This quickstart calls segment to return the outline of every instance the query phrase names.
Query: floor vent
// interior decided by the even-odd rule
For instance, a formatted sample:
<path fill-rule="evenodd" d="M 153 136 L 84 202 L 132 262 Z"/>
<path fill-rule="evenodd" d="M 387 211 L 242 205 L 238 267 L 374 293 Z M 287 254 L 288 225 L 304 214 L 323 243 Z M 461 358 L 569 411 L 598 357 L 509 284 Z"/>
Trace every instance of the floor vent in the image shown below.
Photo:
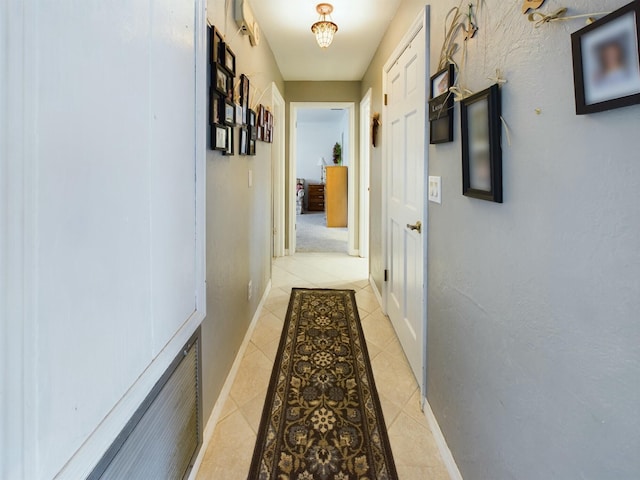
<path fill-rule="evenodd" d="M 202 440 L 200 327 L 178 355 L 88 477 L 89 480 L 174 479 L 183 479 L 189 475 Z"/>

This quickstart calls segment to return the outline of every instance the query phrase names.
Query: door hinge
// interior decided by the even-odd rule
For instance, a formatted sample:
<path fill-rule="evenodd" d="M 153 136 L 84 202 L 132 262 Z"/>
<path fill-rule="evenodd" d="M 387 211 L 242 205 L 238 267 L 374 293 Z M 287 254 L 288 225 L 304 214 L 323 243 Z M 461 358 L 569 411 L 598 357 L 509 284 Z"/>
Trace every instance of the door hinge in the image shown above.
<path fill-rule="evenodd" d="M 387 94 L 384 94 L 384 105 L 387 106 L 388 104 L 388 98 Z"/>
<path fill-rule="evenodd" d="M 384 282 L 388 282 L 389 273 L 388 269 L 385 269 L 384 272 Z"/>

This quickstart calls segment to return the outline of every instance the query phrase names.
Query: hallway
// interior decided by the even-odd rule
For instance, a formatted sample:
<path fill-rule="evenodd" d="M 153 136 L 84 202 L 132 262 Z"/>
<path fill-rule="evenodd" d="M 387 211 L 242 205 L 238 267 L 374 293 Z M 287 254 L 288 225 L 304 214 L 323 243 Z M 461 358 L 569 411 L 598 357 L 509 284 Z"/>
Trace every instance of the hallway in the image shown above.
<path fill-rule="evenodd" d="M 197 478 L 202 480 L 225 479 L 245 479 L 248 472 L 268 384 L 276 353 L 292 287 L 327 288 L 342 288 L 355 290 L 359 310 L 379 395 L 399 476 L 403 480 L 421 479 L 442 480 L 449 478 L 426 420 L 419 407 L 419 391 L 389 320 L 383 314 L 367 279 L 367 260 L 335 253 L 307 254 L 277 258 L 273 267 L 272 288 L 244 355 L 241 365 L 201 465 Z"/>

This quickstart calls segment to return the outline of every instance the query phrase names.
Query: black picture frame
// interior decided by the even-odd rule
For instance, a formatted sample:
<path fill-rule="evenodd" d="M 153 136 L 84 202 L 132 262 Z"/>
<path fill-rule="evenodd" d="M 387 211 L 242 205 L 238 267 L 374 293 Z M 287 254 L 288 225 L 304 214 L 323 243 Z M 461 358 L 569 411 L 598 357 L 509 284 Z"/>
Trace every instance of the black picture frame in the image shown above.
<path fill-rule="evenodd" d="M 502 166 L 501 129 L 501 92 L 499 86 L 496 84 L 461 101 L 462 166 L 463 195 L 470 197 L 498 203 L 503 203 Z"/>
<path fill-rule="evenodd" d="M 220 46 L 224 43 L 223 36 L 215 26 L 210 26 L 209 29 L 209 62 L 211 65 L 220 63 Z"/>
<path fill-rule="evenodd" d="M 248 155 L 249 151 L 249 133 L 247 127 L 241 127 L 239 130 L 240 134 L 239 147 L 239 151 L 240 155 Z"/>
<path fill-rule="evenodd" d="M 222 61 L 220 62 L 222 65 L 232 77 L 236 77 L 236 57 L 229 45 L 223 42 L 220 46 L 220 53 Z"/>
<path fill-rule="evenodd" d="M 229 91 L 229 84 L 231 80 L 227 71 L 220 65 L 216 63 L 215 74 L 215 78 L 213 79 L 214 85 L 215 90 L 225 97 L 228 97 Z"/>
<path fill-rule="evenodd" d="M 454 114 L 454 98 L 448 89 L 453 86 L 455 71 L 454 64 L 449 64 L 447 67 L 435 73 L 430 79 L 429 122 L 430 120 L 430 144 L 437 144 L 451 142 L 454 140 L 453 130 Z"/>
<path fill-rule="evenodd" d="M 240 120 L 237 119 L 238 123 L 240 123 L 244 125 L 248 124 L 249 119 L 248 115 L 250 96 L 250 83 L 249 79 L 246 75 L 242 74 L 240 77 L 240 103 L 243 110 L 242 119 Z"/>
<path fill-rule="evenodd" d="M 248 109 L 248 122 L 247 120 L 248 125 L 252 126 L 256 126 L 256 120 L 257 118 L 256 113 L 254 110 L 250 109 Z"/>
<path fill-rule="evenodd" d="M 624 107 L 640 103 L 640 0 L 636 0 L 611 13 L 575 32 L 571 35 L 573 62 L 575 102 L 577 115 L 588 114 Z"/>
<path fill-rule="evenodd" d="M 231 126 L 226 126 L 227 130 L 227 143 L 226 148 L 223 152 L 223 155 L 228 156 L 235 156 L 235 129 Z"/>
<path fill-rule="evenodd" d="M 227 148 L 227 126 L 223 125 L 216 124 L 211 126 L 211 144 L 213 150 L 225 151 Z"/>
<path fill-rule="evenodd" d="M 256 139 L 249 139 L 248 148 L 248 155 L 253 156 L 257 155 L 256 154 Z"/>
<path fill-rule="evenodd" d="M 224 100 L 218 92 L 214 88 L 210 88 L 209 97 L 209 124 L 212 125 L 219 124 L 223 123 L 222 120 Z"/>
<path fill-rule="evenodd" d="M 236 113 L 235 104 L 234 104 L 228 100 L 224 100 L 224 114 L 223 123 L 227 125 L 231 126 L 235 125 L 236 121 L 235 115 Z"/>

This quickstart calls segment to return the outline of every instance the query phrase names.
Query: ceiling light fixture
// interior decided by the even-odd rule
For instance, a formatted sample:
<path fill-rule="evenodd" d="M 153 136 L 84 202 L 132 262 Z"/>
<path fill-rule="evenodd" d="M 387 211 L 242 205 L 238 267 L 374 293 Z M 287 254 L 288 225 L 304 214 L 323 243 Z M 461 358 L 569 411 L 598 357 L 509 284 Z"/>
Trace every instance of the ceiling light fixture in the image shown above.
<path fill-rule="evenodd" d="M 318 45 L 323 49 L 329 47 L 333 40 L 334 34 L 338 31 L 338 26 L 331 20 L 330 15 L 333 10 L 333 5 L 326 3 L 321 3 L 316 6 L 316 9 L 320 17 L 319 21 L 313 24 L 311 28 L 312 32 L 315 34 Z M 327 20 L 327 16 L 329 16 L 329 20 Z"/>

